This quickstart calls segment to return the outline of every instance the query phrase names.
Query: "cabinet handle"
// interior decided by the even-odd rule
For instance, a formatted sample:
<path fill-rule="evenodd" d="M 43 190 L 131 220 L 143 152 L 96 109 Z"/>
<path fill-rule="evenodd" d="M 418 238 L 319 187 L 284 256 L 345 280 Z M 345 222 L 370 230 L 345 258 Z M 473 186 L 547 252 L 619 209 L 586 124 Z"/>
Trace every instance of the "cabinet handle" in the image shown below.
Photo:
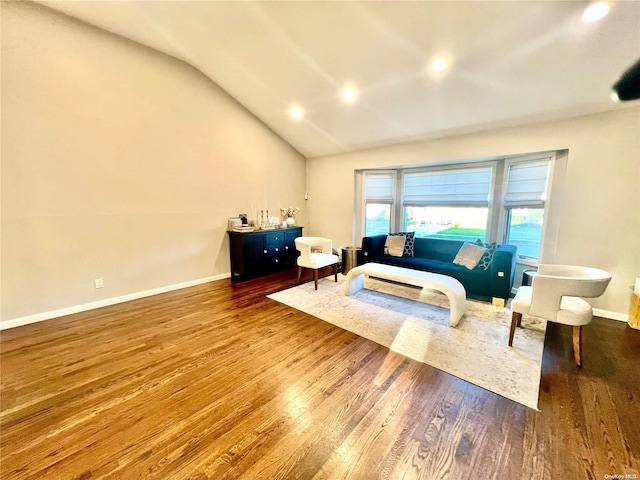
<path fill-rule="evenodd" d="M 275 262 L 278 263 L 279 261 L 279 259 L 275 259 Z"/>
<path fill-rule="evenodd" d="M 275 248 L 276 253 L 278 250 L 279 252 L 279 248 Z"/>
<path fill-rule="evenodd" d="M 285 246 L 285 249 L 287 250 L 290 248 L 287 246 Z"/>
<path fill-rule="evenodd" d="M 266 254 L 267 252 L 266 248 L 263 252 L 264 253 Z"/>

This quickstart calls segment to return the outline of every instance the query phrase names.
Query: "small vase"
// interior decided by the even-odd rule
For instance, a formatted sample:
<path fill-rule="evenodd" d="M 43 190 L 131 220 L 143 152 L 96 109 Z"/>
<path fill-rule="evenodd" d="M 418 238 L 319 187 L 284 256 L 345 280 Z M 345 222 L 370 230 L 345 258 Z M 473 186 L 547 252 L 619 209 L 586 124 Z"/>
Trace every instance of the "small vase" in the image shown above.
<path fill-rule="evenodd" d="M 287 217 L 286 219 L 286 223 L 288 227 L 296 226 L 295 225 L 295 219 L 292 217 Z"/>

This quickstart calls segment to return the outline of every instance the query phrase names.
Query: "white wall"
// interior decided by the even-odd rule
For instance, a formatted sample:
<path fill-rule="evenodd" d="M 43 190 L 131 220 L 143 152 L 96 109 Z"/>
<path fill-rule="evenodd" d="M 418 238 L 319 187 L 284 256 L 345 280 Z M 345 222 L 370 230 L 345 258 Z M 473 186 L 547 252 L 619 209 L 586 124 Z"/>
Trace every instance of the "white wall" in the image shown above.
<path fill-rule="evenodd" d="M 553 202 L 562 221 L 557 236 L 555 256 L 550 261 L 593 265 L 612 271 L 614 278 L 605 296 L 594 302 L 595 307 L 627 314 L 631 282 L 640 272 L 640 107 L 562 121 L 405 144 L 335 156 L 306 160 L 306 182 L 310 200 L 305 203 L 305 159 L 199 72 L 177 60 L 27 2 L 2 2 L 1 125 L 1 320 L 7 320 L 228 273 L 228 244 L 225 232 L 227 218 L 241 212 L 251 213 L 261 207 L 301 206 L 299 219 L 307 234 L 330 236 L 336 246 L 357 243 L 354 231 L 354 169 L 410 165 L 562 149 L 569 149 L 563 194 Z M 105 289 L 94 290 L 93 278 L 104 278 Z"/>
<path fill-rule="evenodd" d="M 635 106 L 615 111 L 523 127 L 496 130 L 429 141 L 419 141 L 382 148 L 307 160 L 308 222 L 310 234 L 331 237 L 336 245 L 360 244 L 353 228 L 354 204 L 354 171 L 358 169 L 433 163 L 556 150 L 568 150 L 564 184 L 554 184 L 553 209 L 559 224 L 557 232 L 550 232 L 545 241 L 546 262 L 587 265 L 602 268 L 611 272 L 614 278 L 604 296 L 592 302 L 595 308 L 626 315 L 628 311 L 633 280 L 640 272 L 640 108 Z"/>
<path fill-rule="evenodd" d="M 2 321 L 229 273 L 227 217 L 268 207 L 273 213 L 287 205 L 303 207 L 297 221 L 304 226 L 305 159 L 197 70 L 180 61 L 31 3 L 2 2 L 1 114 L 2 222 L 1 239 Z M 93 278 L 104 278 L 105 288 L 95 290 Z"/>

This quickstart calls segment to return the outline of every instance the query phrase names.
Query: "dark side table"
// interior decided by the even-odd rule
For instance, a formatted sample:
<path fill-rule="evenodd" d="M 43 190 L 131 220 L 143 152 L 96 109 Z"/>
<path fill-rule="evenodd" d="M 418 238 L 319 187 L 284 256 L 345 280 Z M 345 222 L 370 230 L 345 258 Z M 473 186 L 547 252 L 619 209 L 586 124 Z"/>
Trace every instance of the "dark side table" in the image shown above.
<path fill-rule="evenodd" d="M 537 271 L 536 270 L 532 270 L 528 269 L 530 270 L 524 270 L 523 273 L 522 282 L 522 286 L 531 286 L 533 282 L 533 278 L 537 275 Z"/>
<path fill-rule="evenodd" d="M 347 247 L 342 247 L 342 274 L 345 275 L 353 268 L 357 266 L 362 263 L 362 248 L 355 246 L 349 246 Z"/>

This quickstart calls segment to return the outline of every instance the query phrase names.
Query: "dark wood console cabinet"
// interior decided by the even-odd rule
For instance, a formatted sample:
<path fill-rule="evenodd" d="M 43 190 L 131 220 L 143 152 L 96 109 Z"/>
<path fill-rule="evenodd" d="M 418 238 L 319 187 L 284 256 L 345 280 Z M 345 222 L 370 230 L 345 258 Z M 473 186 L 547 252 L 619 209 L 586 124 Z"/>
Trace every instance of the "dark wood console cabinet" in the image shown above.
<path fill-rule="evenodd" d="M 275 271 L 293 267 L 296 263 L 298 253 L 295 247 L 295 238 L 302 236 L 302 227 L 293 227 L 280 229 L 249 232 L 228 232 L 230 248 L 231 277 L 234 281 L 261 276 Z"/>

